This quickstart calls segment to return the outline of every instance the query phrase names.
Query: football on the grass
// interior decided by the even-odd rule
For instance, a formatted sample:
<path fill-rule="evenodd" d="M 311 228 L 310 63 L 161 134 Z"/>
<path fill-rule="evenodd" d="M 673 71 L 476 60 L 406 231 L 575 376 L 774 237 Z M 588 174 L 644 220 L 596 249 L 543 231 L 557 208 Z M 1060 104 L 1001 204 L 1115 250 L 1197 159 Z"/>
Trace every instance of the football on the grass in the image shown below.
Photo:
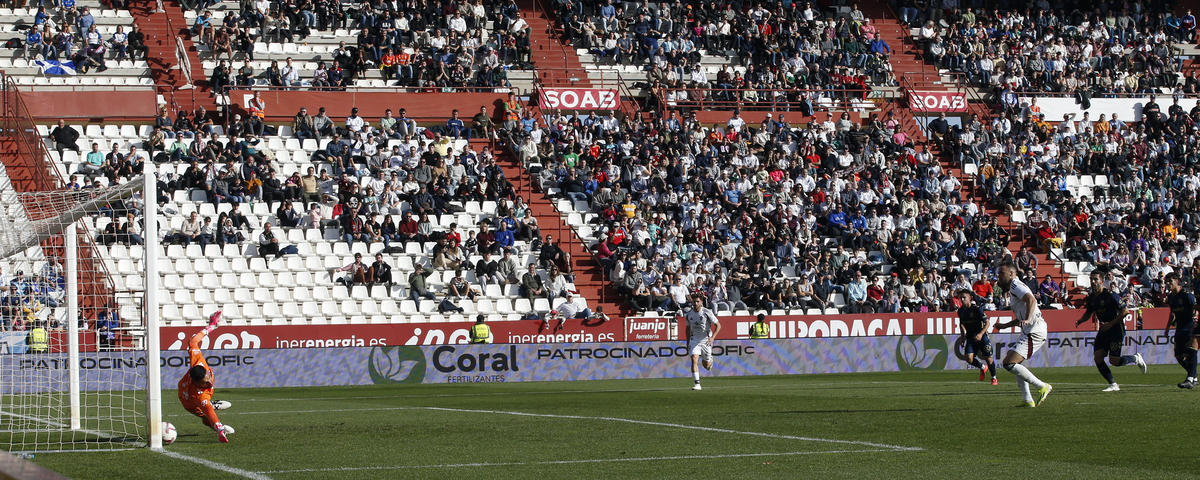
<path fill-rule="evenodd" d="M 176 440 L 177 436 L 177 431 L 174 425 L 168 422 L 162 422 L 162 441 L 163 445 L 167 445 L 172 443 Z"/>

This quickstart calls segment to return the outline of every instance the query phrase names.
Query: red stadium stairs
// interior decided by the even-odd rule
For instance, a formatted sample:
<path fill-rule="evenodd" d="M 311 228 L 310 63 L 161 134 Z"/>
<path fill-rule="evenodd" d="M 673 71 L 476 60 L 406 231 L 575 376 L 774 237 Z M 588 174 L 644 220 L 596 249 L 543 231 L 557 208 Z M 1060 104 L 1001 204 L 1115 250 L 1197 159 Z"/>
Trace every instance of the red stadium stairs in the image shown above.
<path fill-rule="evenodd" d="M 132 0 L 130 4 L 131 13 L 146 36 L 146 45 L 149 51 L 148 61 L 156 87 L 156 93 L 163 96 L 164 100 L 170 103 L 172 108 L 180 108 L 192 110 L 203 105 L 208 112 L 218 112 L 218 107 L 207 87 L 207 73 L 203 69 L 202 63 L 188 32 L 190 27 L 177 1 L 167 0 L 163 2 L 165 12 L 156 12 L 157 4 L 156 0 Z M 192 68 L 190 72 L 193 80 L 193 90 L 179 90 L 188 83 L 176 58 L 176 38 L 182 41 Z"/>
<path fill-rule="evenodd" d="M 581 63 L 574 47 L 568 43 L 560 24 L 554 17 L 554 12 L 549 10 L 550 5 L 539 0 L 517 0 L 521 14 L 530 28 L 531 61 L 537 67 L 538 79 L 541 83 L 548 85 L 576 86 L 588 89 L 592 85 L 585 68 Z"/>
<path fill-rule="evenodd" d="M 585 242 L 566 221 L 561 212 L 556 208 L 552 199 L 548 197 L 534 181 L 517 156 L 504 147 L 496 150 L 497 164 L 501 166 L 507 179 L 514 184 L 514 189 L 524 197 L 531 212 L 537 218 L 542 235 L 553 235 L 561 248 L 572 257 L 572 269 L 576 275 L 575 284 L 580 295 L 587 299 L 589 308 L 595 311 L 598 306 L 603 306 L 604 312 L 615 321 L 626 316 L 636 314 L 628 306 L 623 296 L 616 292 L 604 277 L 603 268 L 595 258 Z M 472 140 L 473 147 L 477 150 L 488 144 L 486 140 Z"/>

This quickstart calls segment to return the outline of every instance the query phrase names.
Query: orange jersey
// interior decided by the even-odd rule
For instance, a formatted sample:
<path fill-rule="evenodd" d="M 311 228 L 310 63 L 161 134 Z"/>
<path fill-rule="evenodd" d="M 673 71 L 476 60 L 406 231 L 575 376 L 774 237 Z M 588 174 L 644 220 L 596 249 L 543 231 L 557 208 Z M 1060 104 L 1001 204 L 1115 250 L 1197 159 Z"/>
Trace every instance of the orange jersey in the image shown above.
<path fill-rule="evenodd" d="M 185 372 L 178 384 L 178 396 L 185 409 L 201 417 L 205 414 L 205 407 L 210 405 L 214 386 L 210 384 L 206 386 L 193 381 L 189 372 Z M 199 345 L 205 334 L 201 333 L 194 336 L 189 343 L 190 366 L 202 365 L 211 376 L 213 370 L 207 365 Z"/>

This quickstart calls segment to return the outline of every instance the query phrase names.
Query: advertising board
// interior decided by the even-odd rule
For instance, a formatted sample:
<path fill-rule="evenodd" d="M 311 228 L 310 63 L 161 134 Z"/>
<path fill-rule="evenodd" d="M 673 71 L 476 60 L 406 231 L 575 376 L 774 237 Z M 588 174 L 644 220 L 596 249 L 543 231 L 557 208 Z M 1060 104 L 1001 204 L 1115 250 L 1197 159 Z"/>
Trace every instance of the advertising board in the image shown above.
<path fill-rule="evenodd" d="M 465 345 L 384 345 L 351 347 L 227 350 L 205 352 L 216 377 L 218 388 L 243 388 L 432 383 L 463 383 L 661 378 L 690 378 L 688 353 L 684 342 L 639 342 Z M 714 347 L 715 365 L 705 376 L 781 375 L 928 370 L 957 370 L 971 368 L 963 360 L 963 346 L 956 335 L 933 335 L 747 340 L 718 340 Z M 144 357 L 128 352 L 86 353 L 80 358 L 85 390 L 100 390 L 128 384 L 126 374 L 145 369 Z M 1044 348 L 1025 363 L 1030 368 L 1093 365 L 1091 332 L 1051 332 Z M 67 376 L 66 355 L 0 355 L 0 370 L 11 376 L 30 371 L 51 378 Z M 1174 363 L 1172 339 L 1160 330 L 1131 331 L 1126 339 L 1127 353 L 1140 352 L 1149 364 Z M 186 351 L 168 351 L 161 354 L 162 388 L 173 389 L 189 365 Z M 1019 334 L 992 335 L 997 359 L 1018 340 Z M 50 381 L 44 385 L 64 387 L 66 382 Z"/>

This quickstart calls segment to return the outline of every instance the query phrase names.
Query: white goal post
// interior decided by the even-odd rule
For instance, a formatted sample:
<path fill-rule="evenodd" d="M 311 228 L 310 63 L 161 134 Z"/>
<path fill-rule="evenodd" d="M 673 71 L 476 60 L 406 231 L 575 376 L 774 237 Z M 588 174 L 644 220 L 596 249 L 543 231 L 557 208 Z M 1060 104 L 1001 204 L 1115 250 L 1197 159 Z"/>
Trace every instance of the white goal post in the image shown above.
<path fill-rule="evenodd" d="M 146 164 L 146 173 L 110 187 L 31 192 L 17 192 L 0 166 L 0 449 L 12 452 L 97 451 L 161 446 L 161 392 L 157 262 L 158 253 L 156 183 L 152 165 Z"/>

